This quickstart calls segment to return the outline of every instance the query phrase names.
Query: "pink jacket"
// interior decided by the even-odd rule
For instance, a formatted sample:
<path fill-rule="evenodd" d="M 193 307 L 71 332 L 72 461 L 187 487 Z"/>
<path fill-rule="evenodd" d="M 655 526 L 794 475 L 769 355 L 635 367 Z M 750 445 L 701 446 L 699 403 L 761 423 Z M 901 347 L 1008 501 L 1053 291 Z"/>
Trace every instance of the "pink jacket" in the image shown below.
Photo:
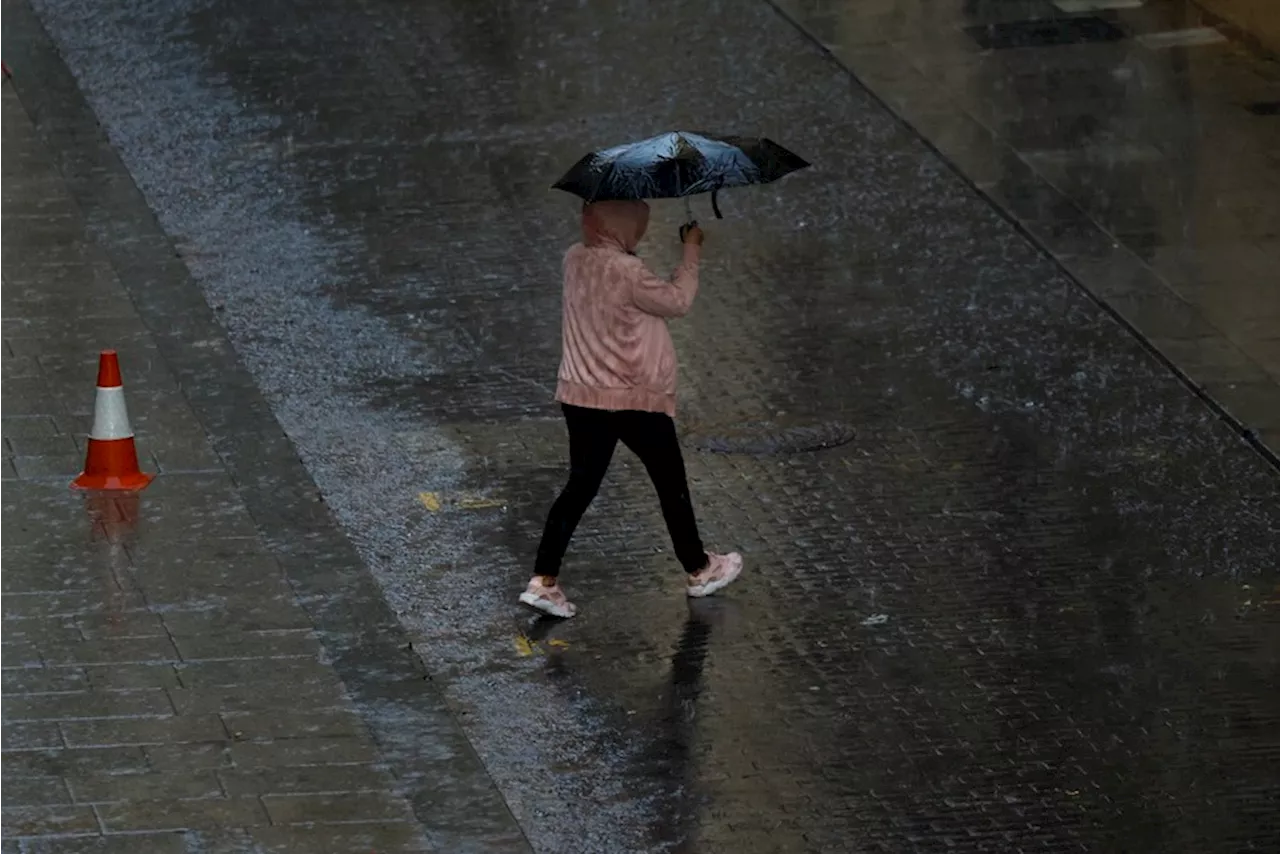
<path fill-rule="evenodd" d="M 685 243 L 683 260 L 668 281 L 655 275 L 632 253 L 647 228 L 650 208 L 642 201 L 609 201 L 586 205 L 583 215 L 583 242 L 570 247 L 564 259 L 563 350 L 556 400 L 572 405 L 603 410 L 639 410 L 675 414 L 677 360 L 666 320 L 687 314 L 697 293 L 699 246 Z"/>

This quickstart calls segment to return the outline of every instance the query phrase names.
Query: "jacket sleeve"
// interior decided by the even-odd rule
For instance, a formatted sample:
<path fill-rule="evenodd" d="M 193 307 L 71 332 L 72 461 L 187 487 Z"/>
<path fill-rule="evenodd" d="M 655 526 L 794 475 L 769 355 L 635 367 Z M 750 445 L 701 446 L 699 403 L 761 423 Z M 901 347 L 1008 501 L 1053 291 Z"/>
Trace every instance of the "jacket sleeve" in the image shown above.
<path fill-rule="evenodd" d="M 635 306 L 645 313 L 664 318 L 682 317 L 689 312 L 698 289 L 698 275 L 699 247 L 694 244 L 684 244 L 684 258 L 669 280 L 661 278 L 654 274 L 637 258 L 634 263 L 636 274 L 632 289 L 632 300 Z"/>

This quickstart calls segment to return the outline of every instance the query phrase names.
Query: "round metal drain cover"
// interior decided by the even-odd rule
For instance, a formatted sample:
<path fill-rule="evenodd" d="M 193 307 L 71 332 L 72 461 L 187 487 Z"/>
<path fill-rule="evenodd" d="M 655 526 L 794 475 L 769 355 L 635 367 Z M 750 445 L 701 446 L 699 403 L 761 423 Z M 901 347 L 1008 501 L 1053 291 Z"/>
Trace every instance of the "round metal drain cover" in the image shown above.
<path fill-rule="evenodd" d="M 711 453 L 761 456 L 802 453 L 829 449 L 849 443 L 855 436 L 855 431 L 851 424 L 833 421 L 819 423 L 786 425 L 773 422 L 753 422 L 722 429 L 710 428 L 696 429 L 686 439 L 695 450 Z"/>

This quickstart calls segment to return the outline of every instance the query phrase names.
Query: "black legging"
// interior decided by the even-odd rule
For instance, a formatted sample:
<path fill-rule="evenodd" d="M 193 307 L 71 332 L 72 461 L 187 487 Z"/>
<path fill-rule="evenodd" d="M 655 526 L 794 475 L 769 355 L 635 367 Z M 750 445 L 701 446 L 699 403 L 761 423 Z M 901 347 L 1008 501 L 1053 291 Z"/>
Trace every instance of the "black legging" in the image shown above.
<path fill-rule="evenodd" d="M 661 507 L 678 559 L 687 572 L 694 573 L 706 567 L 707 559 L 698 531 L 687 482 L 686 474 L 673 419 L 663 413 L 595 410 L 562 404 L 570 441 L 570 476 L 567 484 L 550 511 L 538 551 L 535 575 L 558 576 L 563 557 L 579 521 L 598 492 L 619 439 L 634 452 L 644 465 L 657 491 Z"/>

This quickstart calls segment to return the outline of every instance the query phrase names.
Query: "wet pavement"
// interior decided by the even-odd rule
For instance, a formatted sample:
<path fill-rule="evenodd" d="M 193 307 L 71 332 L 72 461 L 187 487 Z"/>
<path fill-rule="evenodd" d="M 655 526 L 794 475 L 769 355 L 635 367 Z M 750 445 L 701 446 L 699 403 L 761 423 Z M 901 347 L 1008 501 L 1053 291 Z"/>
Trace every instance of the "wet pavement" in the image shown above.
<path fill-rule="evenodd" d="M 1280 205 L 1280 59 L 1248 36 L 1189 0 L 958 0 L 942 3 L 906 0 L 845 3 L 828 0 L 774 0 L 776 5 L 917 131 L 1093 294 L 1153 345 L 1185 378 L 1273 456 L 1280 450 Z"/>
<path fill-rule="evenodd" d="M 3 770 L 3 852 L 127 852 L 131 854 L 203 854 L 529 850 L 515 822 L 358 558 L 334 525 L 266 406 L 258 399 L 196 287 L 173 274 L 172 250 L 156 230 L 117 161 L 92 147 L 92 116 L 59 100 L 58 71 L 37 49 L 18 52 L 26 69 L 43 68 L 41 91 L 28 99 L 44 119 L 38 132 L 11 85 L 3 84 L 4 203 Z M 85 433 L 92 423 L 98 350 L 119 347 L 142 467 L 159 477 L 142 493 L 77 493 L 67 487 L 85 460 Z M 156 291 L 138 316 L 142 294 L 120 283 L 146 265 Z M 235 435 L 220 428 L 217 409 L 233 411 Z M 56 167 L 49 146 L 66 155 Z"/>
<path fill-rule="evenodd" d="M 536 851 L 1264 851 L 1280 843 L 1274 763 L 1280 742 L 1280 479 L 1271 459 L 832 58 L 764 2 L 578 4 L 567 2 L 261 3 L 38 0 L 32 3 L 130 175 L 89 143 L 97 128 L 68 125 L 54 57 L 25 79 L 21 62 L 40 46 L 22 2 L 6 5 L 5 55 L 24 103 L 50 147 L 147 330 L 155 336 L 258 529 L 305 603 L 325 602 L 369 576 L 325 552 L 352 548 L 369 569 L 520 829 Z M 574 202 L 545 188 L 585 150 L 676 126 L 769 134 L 816 165 L 778 185 L 724 195 L 725 222 L 710 222 L 704 286 L 693 315 L 673 328 L 684 361 L 682 414 L 691 478 L 707 541 L 744 550 L 749 573 L 727 598 L 689 606 L 642 469 L 621 456 L 572 548 L 564 578 L 582 613 L 568 625 L 533 622 L 513 606 L 564 470 L 564 435 L 549 397 L 558 355 L 559 254 L 575 236 Z M 369 697 L 367 680 L 420 685 L 388 640 L 334 665 L 392 771 L 451 734 L 443 722 L 396 743 L 395 715 Z M 191 330 L 181 300 L 206 299 L 262 394 L 195 368 L 222 351 L 218 329 Z M 393 636 L 367 595 L 356 606 L 308 609 L 326 652 L 367 623 Z M 291 450 L 259 420 L 265 400 L 352 545 L 316 519 L 304 474 L 279 470 Z M 644 253 L 657 265 L 673 263 L 679 205 L 659 205 Z M 447 812 L 413 796 L 429 771 L 399 777 L 418 824 Z M 120 218 L 145 198 L 173 249 L 159 252 L 153 221 Z M 495 826 L 474 829 L 485 850 L 521 850 Z M 441 798 L 474 784 L 478 766 L 438 786 Z M 412 695 L 397 710 L 432 709 L 430 696 Z M 465 850 L 463 828 L 437 849 Z M 467 758 L 436 749 L 442 770 Z M 138 418 L 144 440 L 168 433 Z"/>

